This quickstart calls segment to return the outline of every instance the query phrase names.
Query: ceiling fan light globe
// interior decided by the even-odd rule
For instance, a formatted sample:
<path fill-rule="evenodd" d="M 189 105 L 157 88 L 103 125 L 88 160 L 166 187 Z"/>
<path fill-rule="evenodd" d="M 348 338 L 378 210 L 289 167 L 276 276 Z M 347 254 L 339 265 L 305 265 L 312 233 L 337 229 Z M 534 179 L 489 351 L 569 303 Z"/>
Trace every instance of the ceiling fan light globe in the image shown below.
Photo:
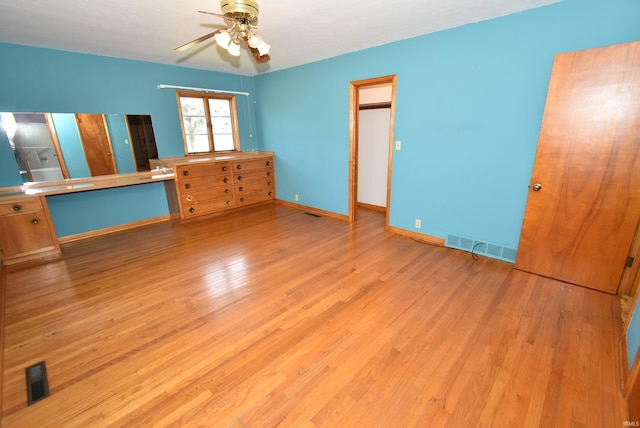
<path fill-rule="evenodd" d="M 222 30 L 222 31 L 218 33 L 214 36 L 217 44 L 221 47 L 225 49 L 228 49 L 229 45 L 230 45 L 231 37 L 228 31 L 226 30 Z"/>
<path fill-rule="evenodd" d="M 261 37 L 258 33 L 257 33 L 253 31 L 251 33 L 250 31 L 247 41 L 248 45 L 252 48 L 258 48 L 258 47 L 263 41 Z"/>
<path fill-rule="evenodd" d="M 268 54 L 271 46 L 262 40 L 257 47 L 258 50 L 261 56 L 267 55 Z"/>
<path fill-rule="evenodd" d="M 240 56 L 240 54 L 241 52 L 239 43 L 236 41 L 232 41 L 228 46 L 227 50 L 230 55 L 235 56 Z"/>

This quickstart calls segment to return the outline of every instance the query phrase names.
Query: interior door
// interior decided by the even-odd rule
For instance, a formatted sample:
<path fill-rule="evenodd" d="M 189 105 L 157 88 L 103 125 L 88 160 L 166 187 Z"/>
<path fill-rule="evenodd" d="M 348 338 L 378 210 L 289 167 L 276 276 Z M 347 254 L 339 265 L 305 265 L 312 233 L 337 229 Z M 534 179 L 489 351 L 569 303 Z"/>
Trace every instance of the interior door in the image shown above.
<path fill-rule="evenodd" d="M 556 55 L 554 62 L 543 119 L 515 267 L 523 270 L 611 293 L 615 293 L 623 271 L 640 214 L 640 42 Z"/>
<path fill-rule="evenodd" d="M 117 173 L 116 165 L 114 160 L 111 142 L 108 134 L 104 116 L 101 114 L 76 114 L 76 120 L 86 159 L 91 176 L 95 176 L 113 174 Z"/>

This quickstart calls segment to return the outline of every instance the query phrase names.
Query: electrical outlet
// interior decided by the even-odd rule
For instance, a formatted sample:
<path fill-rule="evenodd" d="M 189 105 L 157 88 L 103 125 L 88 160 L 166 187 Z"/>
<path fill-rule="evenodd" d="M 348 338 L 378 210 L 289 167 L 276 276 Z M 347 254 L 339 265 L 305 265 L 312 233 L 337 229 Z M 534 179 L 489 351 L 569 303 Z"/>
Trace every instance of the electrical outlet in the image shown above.
<path fill-rule="evenodd" d="M 415 228 L 420 229 L 421 227 L 421 219 L 416 219 L 415 222 Z"/>
<path fill-rule="evenodd" d="M 395 141 L 395 150 L 400 151 L 401 149 L 401 144 L 402 144 L 400 140 L 396 140 L 398 141 Z"/>
<path fill-rule="evenodd" d="M 295 201 L 298 201 L 299 200 L 299 196 L 300 195 L 296 194 L 294 196 Z"/>

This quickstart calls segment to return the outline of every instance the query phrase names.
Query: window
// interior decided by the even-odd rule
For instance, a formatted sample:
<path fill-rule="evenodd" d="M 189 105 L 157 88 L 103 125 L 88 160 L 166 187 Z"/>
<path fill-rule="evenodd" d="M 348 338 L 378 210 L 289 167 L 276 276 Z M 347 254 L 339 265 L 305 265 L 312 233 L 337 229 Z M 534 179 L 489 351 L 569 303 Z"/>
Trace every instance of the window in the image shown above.
<path fill-rule="evenodd" d="M 235 97 L 231 95 L 213 94 L 205 94 L 180 91 L 177 93 L 186 153 L 190 154 L 240 150 Z"/>

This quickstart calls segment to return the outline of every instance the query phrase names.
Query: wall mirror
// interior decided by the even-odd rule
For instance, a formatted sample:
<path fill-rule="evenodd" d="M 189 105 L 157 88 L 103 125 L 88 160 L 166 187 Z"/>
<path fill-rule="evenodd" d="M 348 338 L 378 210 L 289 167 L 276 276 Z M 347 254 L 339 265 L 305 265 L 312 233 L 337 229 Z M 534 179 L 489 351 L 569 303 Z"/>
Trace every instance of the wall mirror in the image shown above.
<path fill-rule="evenodd" d="M 23 182 L 41 182 L 90 177 L 102 175 L 132 173 L 151 170 L 149 160 L 158 158 L 154 132 L 150 115 L 115 114 L 46 113 L 1 112 L 0 118 L 0 144 L 9 144 L 14 154 Z"/>

